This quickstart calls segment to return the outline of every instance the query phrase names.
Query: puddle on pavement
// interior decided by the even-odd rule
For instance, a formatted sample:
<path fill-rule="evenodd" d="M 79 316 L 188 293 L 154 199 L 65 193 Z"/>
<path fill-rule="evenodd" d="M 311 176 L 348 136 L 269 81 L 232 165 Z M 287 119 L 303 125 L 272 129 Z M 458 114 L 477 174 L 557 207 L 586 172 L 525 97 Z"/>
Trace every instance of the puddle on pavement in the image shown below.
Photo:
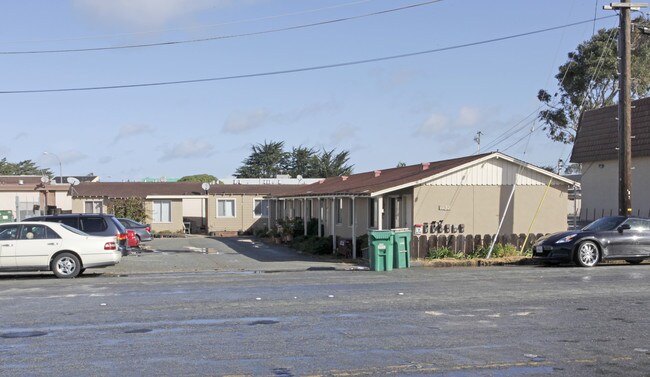
<path fill-rule="evenodd" d="M 17 331 L 19 332 L 14 332 L 4 333 L 0 334 L 0 337 L 3 338 L 9 339 L 16 338 L 21 338 L 38 337 L 42 336 L 47 335 L 47 332 L 39 331 Z"/>
<path fill-rule="evenodd" d="M 141 329 L 134 329 L 125 331 L 124 333 L 129 334 L 139 334 L 152 332 L 154 330 L 150 329 L 143 328 Z"/>
<path fill-rule="evenodd" d="M 247 325 L 251 326 L 260 325 L 268 325 L 275 324 L 279 323 L 279 321 L 273 320 L 259 320 L 251 322 Z"/>

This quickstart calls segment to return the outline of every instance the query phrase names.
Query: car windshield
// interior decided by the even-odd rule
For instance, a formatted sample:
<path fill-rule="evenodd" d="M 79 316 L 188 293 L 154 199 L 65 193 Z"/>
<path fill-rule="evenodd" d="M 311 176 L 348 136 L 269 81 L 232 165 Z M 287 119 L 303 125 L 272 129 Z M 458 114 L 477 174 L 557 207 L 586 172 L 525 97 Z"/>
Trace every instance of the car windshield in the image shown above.
<path fill-rule="evenodd" d="M 589 231 L 608 231 L 616 229 L 626 218 L 624 217 L 605 217 L 597 220 L 585 226 L 582 230 Z"/>

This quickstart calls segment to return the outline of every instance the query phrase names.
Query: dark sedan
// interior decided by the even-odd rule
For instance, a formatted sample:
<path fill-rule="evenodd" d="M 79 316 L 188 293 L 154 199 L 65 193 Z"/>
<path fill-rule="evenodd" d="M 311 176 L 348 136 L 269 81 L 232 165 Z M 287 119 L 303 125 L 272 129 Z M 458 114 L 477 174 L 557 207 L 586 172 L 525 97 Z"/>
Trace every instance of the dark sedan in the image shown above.
<path fill-rule="evenodd" d="M 533 258 L 547 264 L 557 264 L 565 262 L 573 262 L 583 267 L 591 267 L 604 260 L 624 260 L 632 264 L 637 264 L 650 257 L 650 219 L 634 217 L 616 216 L 611 216 L 598 219 L 580 230 L 557 233 L 545 236 L 538 240 L 533 247 Z"/>

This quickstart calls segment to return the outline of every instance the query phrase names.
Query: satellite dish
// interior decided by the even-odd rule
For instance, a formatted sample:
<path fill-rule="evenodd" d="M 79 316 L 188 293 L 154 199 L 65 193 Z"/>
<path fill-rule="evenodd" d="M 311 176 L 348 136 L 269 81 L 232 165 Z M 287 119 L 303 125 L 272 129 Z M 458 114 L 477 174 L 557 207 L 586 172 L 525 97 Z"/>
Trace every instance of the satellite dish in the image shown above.
<path fill-rule="evenodd" d="M 302 181 L 303 180 L 303 176 L 302 175 L 298 175 L 296 176 L 297 180 Z"/>
<path fill-rule="evenodd" d="M 47 176 L 42 176 L 40 180 L 41 180 L 41 182 L 45 184 L 49 183 L 50 180 L 49 179 Z"/>
<path fill-rule="evenodd" d="M 79 179 L 78 179 L 74 177 L 69 177 L 65 180 L 72 186 L 75 186 L 79 184 L 80 183 Z"/>
<path fill-rule="evenodd" d="M 208 183 L 202 183 L 202 186 L 201 186 L 204 191 L 208 191 L 210 188 L 210 184 Z"/>

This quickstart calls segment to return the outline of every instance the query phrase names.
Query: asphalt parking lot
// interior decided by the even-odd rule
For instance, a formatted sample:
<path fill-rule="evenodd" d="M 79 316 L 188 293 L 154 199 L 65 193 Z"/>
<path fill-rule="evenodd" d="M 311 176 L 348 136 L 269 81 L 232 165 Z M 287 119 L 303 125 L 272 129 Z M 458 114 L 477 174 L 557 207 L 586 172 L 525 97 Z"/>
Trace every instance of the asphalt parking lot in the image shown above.
<path fill-rule="evenodd" d="M 356 264 L 336 259 L 305 254 L 283 246 L 266 244 L 252 238 L 243 237 L 221 238 L 198 236 L 191 235 L 185 238 L 157 238 L 143 244 L 140 250 L 136 250 L 129 255 L 124 257 L 118 265 L 100 269 L 89 269 L 87 273 L 98 273 L 118 275 L 127 275 L 149 273 L 190 272 L 268 272 L 322 270 L 347 270 L 368 268 L 361 262 Z"/>

